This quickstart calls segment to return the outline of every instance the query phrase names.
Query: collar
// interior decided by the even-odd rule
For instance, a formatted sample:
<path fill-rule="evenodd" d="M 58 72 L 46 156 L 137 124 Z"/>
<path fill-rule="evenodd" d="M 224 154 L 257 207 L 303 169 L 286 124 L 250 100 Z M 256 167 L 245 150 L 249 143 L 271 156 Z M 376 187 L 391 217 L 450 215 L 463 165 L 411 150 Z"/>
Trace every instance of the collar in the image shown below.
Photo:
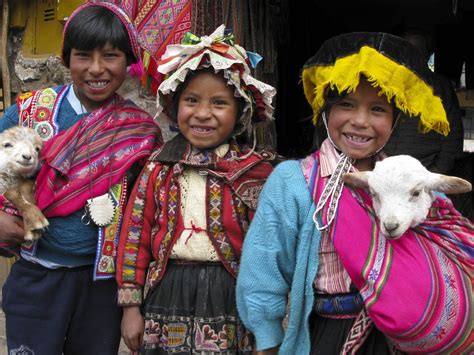
<path fill-rule="evenodd" d="M 325 139 L 322 144 L 320 150 L 319 162 L 320 166 L 320 171 L 321 177 L 326 177 L 330 176 L 334 172 L 340 159 L 340 155 L 331 143 L 329 139 Z M 375 155 L 375 161 L 383 160 L 387 155 L 381 151 Z M 358 169 L 352 166 L 349 172 L 358 172 Z"/>
<path fill-rule="evenodd" d="M 66 95 L 66 98 L 77 115 L 87 113 L 81 103 L 75 92 L 74 88 L 74 84 L 71 84 Z"/>
<path fill-rule="evenodd" d="M 325 139 L 322 144 L 320 150 L 320 155 L 319 159 L 321 177 L 327 177 L 331 175 L 335 170 L 340 159 L 340 154 L 336 150 L 329 140 L 330 139 Z M 356 171 L 353 167 L 350 169 Z"/>
<path fill-rule="evenodd" d="M 217 155 L 219 158 L 223 158 L 227 153 L 229 150 L 229 145 L 230 144 L 226 143 L 214 148 L 213 153 Z M 192 153 L 193 154 L 197 154 L 201 152 L 200 150 L 194 147 L 193 146 Z"/>

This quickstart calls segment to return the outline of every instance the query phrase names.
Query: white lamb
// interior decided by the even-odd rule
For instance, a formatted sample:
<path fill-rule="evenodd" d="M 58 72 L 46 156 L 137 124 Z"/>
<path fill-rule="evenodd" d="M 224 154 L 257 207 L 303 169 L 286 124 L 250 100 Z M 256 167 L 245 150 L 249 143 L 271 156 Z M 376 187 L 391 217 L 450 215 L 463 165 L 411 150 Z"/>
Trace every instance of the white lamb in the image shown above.
<path fill-rule="evenodd" d="M 30 241 L 38 239 L 43 231 L 50 224 L 37 206 L 34 196 L 34 181 L 30 178 L 38 171 L 39 165 L 39 154 L 42 147 L 42 139 L 36 134 L 34 130 L 26 127 L 15 126 L 0 133 L 0 193 L 13 203 L 23 216 L 23 220 L 25 232 L 25 240 Z"/>
<path fill-rule="evenodd" d="M 379 219 L 382 233 L 389 239 L 398 239 L 409 227 L 414 227 L 424 221 L 431 205 L 435 198 L 434 190 L 448 194 L 455 194 L 469 192 L 472 188 L 471 183 L 461 178 L 429 172 L 417 159 L 407 155 L 400 155 L 390 157 L 376 163 L 374 170 L 370 171 L 344 174 L 343 178 L 345 183 L 354 187 L 368 188 L 373 199 L 373 204 L 376 214 Z"/>

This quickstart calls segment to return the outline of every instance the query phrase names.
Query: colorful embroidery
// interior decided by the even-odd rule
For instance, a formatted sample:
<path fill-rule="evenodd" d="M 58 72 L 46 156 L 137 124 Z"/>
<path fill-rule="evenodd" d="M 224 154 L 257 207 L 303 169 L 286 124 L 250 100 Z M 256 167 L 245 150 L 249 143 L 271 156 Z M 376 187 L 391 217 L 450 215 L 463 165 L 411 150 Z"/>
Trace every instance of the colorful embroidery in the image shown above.
<path fill-rule="evenodd" d="M 207 198 L 208 200 L 207 205 L 209 210 L 208 217 L 208 231 L 216 251 L 221 255 L 221 259 L 226 267 L 234 276 L 237 275 L 238 269 L 238 263 L 235 256 L 235 252 L 232 247 L 224 231 L 223 223 L 222 198 L 223 200 L 224 183 L 222 180 L 212 177 L 207 177 Z"/>
<path fill-rule="evenodd" d="M 71 86 L 65 85 L 60 88 L 57 92 L 52 88 L 30 92 L 20 95 L 17 100 L 20 124 L 34 129 L 41 138 L 46 141 L 58 133 L 58 126 L 56 121 L 61 104 Z M 103 279 L 110 279 L 115 277 L 115 272 L 116 248 L 125 201 L 127 181 L 125 174 L 121 182 L 113 186 L 110 191 L 117 209 L 112 223 L 105 227 L 99 228 L 98 235 L 97 253 L 94 268 L 94 280 Z M 30 247 L 23 247 L 23 251 L 30 255 L 36 255 L 37 243 L 33 243 Z"/>
<path fill-rule="evenodd" d="M 116 211 L 112 221 L 109 225 L 99 228 L 99 234 L 94 272 L 94 280 L 107 279 L 112 278 L 116 271 L 116 253 L 118 241 L 127 192 L 127 178 L 124 174 L 121 183 L 113 185 L 109 192 L 116 207 Z"/>
<path fill-rule="evenodd" d="M 363 271 L 364 276 L 367 280 L 366 285 L 359 291 L 366 304 L 367 309 L 368 308 L 377 301 L 380 291 L 384 284 L 390 272 L 390 265 L 393 254 L 393 248 L 386 242 L 386 238 L 381 234 L 378 228 L 372 228 L 373 247 L 370 251 L 366 266 Z"/>
<path fill-rule="evenodd" d="M 57 92 L 52 88 L 31 92 L 18 96 L 17 103 L 19 110 L 19 116 L 20 124 L 33 128 L 42 139 L 46 141 L 53 137 L 58 131 L 56 120 L 58 109 L 63 98 L 70 86 L 64 86 Z"/>
<path fill-rule="evenodd" d="M 162 211 L 167 211 L 167 224 L 166 222 L 167 231 L 159 246 L 158 257 L 155 265 L 157 271 L 153 270 L 154 276 L 150 280 L 158 280 L 162 275 L 170 246 L 173 238 L 177 220 L 177 215 L 179 212 L 178 204 L 179 192 L 179 188 L 176 181 L 173 178 L 168 187 L 168 192 L 166 195 L 166 187 L 164 184 L 160 186 L 159 193 L 159 198 Z M 168 166 L 163 173 L 161 179 L 165 179 L 165 175 L 169 168 Z M 160 220 L 162 219 L 162 215 L 160 213 Z"/>
<path fill-rule="evenodd" d="M 145 331 L 143 339 L 142 349 L 148 350 L 161 348 L 171 353 L 178 352 L 201 353 L 218 352 L 216 353 L 227 352 L 232 353 L 251 352 L 251 334 L 243 328 L 238 318 L 231 316 L 223 317 L 225 316 L 203 318 L 188 316 L 170 316 L 154 313 L 145 313 Z"/>
<path fill-rule="evenodd" d="M 141 289 L 134 288 L 132 287 L 127 287 L 125 286 L 119 290 L 118 295 L 118 303 L 125 306 L 128 305 L 136 305 L 141 303 L 142 298 L 142 294 Z"/>
<path fill-rule="evenodd" d="M 240 226 L 242 235 L 245 236 L 249 227 L 249 222 L 247 214 L 248 210 L 246 206 L 236 195 L 232 194 L 233 216 L 234 219 L 238 221 Z"/>
<path fill-rule="evenodd" d="M 136 263 L 136 258 L 137 260 L 141 233 L 143 226 L 144 207 L 147 199 L 146 196 L 146 191 L 149 178 L 153 171 L 154 163 L 150 163 L 144 168 L 139 180 L 138 188 L 136 194 L 133 207 L 133 211 L 128 226 L 128 237 L 126 242 L 124 255 L 122 275 L 124 282 L 130 281 L 131 282 L 135 281 Z"/>

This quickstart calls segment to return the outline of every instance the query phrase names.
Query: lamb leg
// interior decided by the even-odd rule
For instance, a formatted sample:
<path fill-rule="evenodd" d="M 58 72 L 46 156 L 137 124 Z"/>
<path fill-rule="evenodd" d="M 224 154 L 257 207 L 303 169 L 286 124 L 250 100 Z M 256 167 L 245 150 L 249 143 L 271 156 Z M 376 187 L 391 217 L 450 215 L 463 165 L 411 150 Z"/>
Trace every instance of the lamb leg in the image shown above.
<path fill-rule="evenodd" d="M 15 205 L 22 215 L 24 224 L 25 234 L 25 240 L 30 241 L 38 239 L 42 234 L 45 228 L 50 224 L 39 208 L 35 205 L 34 190 L 34 182 L 30 180 L 26 180 L 21 181 L 17 189 L 8 190 L 4 194 L 5 197 Z"/>

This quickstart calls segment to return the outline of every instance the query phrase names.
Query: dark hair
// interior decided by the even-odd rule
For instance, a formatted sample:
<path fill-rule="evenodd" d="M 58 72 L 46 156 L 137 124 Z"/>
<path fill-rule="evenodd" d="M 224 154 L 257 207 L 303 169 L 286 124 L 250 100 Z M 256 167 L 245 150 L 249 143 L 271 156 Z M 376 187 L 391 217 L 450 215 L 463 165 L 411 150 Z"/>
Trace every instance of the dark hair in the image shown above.
<path fill-rule="evenodd" d="M 189 72 L 185 80 L 176 90 L 172 97 L 169 110 L 172 119 L 177 120 L 178 110 L 179 104 L 179 100 L 182 93 L 186 88 L 191 80 L 191 79 L 200 74 L 208 72 L 220 76 L 224 78 L 223 72 L 221 71 L 216 73 L 213 68 L 205 68 L 199 70 L 193 71 L 189 71 Z M 237 97 L 234 96 L 237 104 L 237 120 L 243 115 L 244 102 L 243 98 Z M 238 120 L 236 123 L 236 128 L 238 127 L 239 123 Z"/>
<path fill-rule="evenodd" d="M 65 64 L 69 69 L 70 61 L 70 57 L 72 49 L 85 50 L 92 50 L 103 47 L 108 43 L 125 53 L 127 60 L 127 65 L 138 62 L 133 53 L 128 33 L 123 23 L 113 12 L 106 8 L 101 6 L 93 6 L 85 8 L 74 16 L 71 20 L 64 34 L 62 56 Z"/>

